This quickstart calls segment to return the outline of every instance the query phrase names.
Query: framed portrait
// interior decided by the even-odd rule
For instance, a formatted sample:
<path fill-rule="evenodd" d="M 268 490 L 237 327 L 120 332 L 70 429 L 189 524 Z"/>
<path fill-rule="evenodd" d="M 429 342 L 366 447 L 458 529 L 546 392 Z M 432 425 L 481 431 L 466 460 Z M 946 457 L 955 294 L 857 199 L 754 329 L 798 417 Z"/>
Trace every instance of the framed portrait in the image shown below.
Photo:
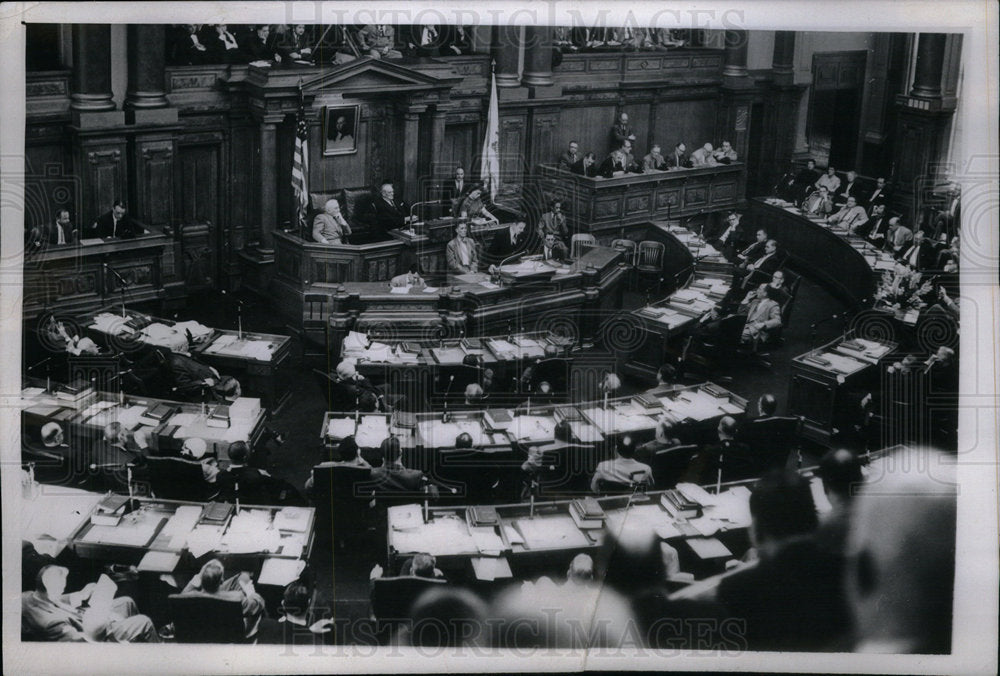
<path fill-rule="evenodd" d="M 357 133 L 359 113 L 359 104 L 344 106 L 328 106 L 323 108 L 323 153 L 326 156 L 350 154 L 357 152 Z"/>

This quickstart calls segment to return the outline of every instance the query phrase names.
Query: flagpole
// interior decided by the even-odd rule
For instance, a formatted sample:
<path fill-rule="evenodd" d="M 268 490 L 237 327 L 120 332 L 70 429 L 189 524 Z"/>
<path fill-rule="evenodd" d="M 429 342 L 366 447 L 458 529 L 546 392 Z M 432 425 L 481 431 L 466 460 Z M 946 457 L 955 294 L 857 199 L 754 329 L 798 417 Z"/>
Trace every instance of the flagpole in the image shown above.
<path fill-rule="evenodd" d="M 480 179 L 488 189 L 491 200 L 495 199 L 498 192 L 500 177 L 500 162 L 498 149 L 499 141 L 499 118 L 495 69 L 495 60 L 491 60 L 490 98 L 488 106 L 486 131 L 484 135 L 481 158 Z"/>

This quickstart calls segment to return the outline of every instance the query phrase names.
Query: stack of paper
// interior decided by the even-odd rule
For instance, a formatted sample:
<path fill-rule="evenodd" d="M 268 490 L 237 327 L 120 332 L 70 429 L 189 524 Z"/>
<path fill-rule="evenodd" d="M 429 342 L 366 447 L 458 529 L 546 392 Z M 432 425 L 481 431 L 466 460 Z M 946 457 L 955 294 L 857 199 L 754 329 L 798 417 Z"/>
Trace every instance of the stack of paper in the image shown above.
<path fill-rule="evenodd" d="M 399 554 L 410 554 L 424 552 L 437 556 L 467 554 L 478 554 L 478 548 L 469 532 L 465 520 L 456 516 L 437 517 L 430 522 L 414 530 L 397 531 L 393 530 L 390 536 L 390 543 Z"/>
<path fill-rule="evenodd" d="M 333 418 L 329 420 L 326 435 L 329 439 L 338 440 L 343 439 L 349 436 L 353 436 L 355 432 L 355 422 L 353 418 Z"/>
<path fill-rule="evenodd" d="M 389 431 L 388 423 L 385 417 L 381 415 L 369 415 L 361 417 L 356 434 L 355 440 L 359 447 L 366 448 L 374 448 L 380 446 L 382 442 L 390 436 Z"/>
<path fill-rule="evenodd" d="M 298 579 L 305 567 L 305 561 L 289 558 L 266 558 L 263 564 L 257 582 L 262 585 L 270 585 L 284 587 Z"/>
<path fill-rule="evenodd" d="M 524 415 L 515 417 L 508 431 L 509 434 L 514 438 L 521 441 L 542 441 L 554 439 L 554 432 L 555 422 L 553 418 L 546 416 L 538 416 Z"/>
<path fill-rule="evenodd" d="M 202 339 L 212 334 L 215 330 L 193 320 L 174 323 L 173 329 L 185 336 L 189 332 L 195 340 Z"/>

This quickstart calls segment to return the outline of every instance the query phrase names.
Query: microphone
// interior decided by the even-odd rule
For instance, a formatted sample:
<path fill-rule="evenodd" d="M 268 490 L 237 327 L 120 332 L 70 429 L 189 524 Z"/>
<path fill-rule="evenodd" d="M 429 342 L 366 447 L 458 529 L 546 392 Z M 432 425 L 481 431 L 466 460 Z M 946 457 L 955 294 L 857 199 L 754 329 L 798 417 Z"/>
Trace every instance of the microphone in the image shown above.
<path fill-rule="evenodd" d="M 128 286 L 129 284 L 123 277 L 123 276 L 107 263 L 103 263 L 102 265 L 105 271 L 110 272 L 117 279 L 120 284 L 124 286 Z"/>
<path fill-rule="evenodd" d="M 52 357 L 48 357 L 44 359 L 27 368 L 29 372 L 38 367 L 51 361 Z"/>
<path fill-rule="evenodd" d="M 448 406 L 448 397 L 455 377 L 453 373 L 449 378 L 448 384 L 445 390 L 444 402 L 444 406 L 441 419 L 442 423 L 446 423 L 449 421 Z"/>

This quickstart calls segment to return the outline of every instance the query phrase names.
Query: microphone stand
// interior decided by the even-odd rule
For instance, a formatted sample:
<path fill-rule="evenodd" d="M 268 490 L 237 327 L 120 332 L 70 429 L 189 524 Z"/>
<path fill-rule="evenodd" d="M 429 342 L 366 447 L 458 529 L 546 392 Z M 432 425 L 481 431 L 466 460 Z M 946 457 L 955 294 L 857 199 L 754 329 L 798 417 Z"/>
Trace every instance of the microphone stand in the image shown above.
<path fill-rule="evenodd" d="M 103 266 L 106 271 L 111 273 L 117 280 L 121 288 L 121 298 L 122 318 L 125 319 L 126 317 L 125 303 L 127 289 L 129 284 L 123 277 L 123 276 L 107 263 L 104 263 Z"/>

